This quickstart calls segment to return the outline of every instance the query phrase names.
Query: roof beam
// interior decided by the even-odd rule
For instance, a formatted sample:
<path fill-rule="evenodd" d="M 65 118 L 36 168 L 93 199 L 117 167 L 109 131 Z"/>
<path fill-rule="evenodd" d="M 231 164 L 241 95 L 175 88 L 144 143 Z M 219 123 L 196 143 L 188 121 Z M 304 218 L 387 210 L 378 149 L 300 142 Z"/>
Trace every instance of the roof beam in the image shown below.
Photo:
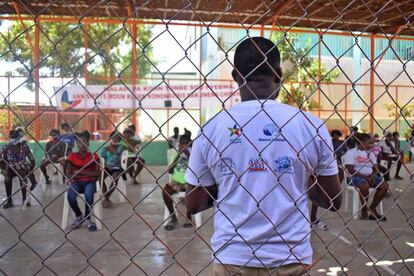
<path fill-rule="evenodd" d="M 277 16 L 286 11 L 292 4 L 295 0 L 288 0 L 278 7 L 277 6 L 277 11 L 272 13 L 273 12 L 270 12 L 271 18 L 263 23 L 263 25 L 267 25 L 273 22 L 274 21 L 276 21 Z"/>

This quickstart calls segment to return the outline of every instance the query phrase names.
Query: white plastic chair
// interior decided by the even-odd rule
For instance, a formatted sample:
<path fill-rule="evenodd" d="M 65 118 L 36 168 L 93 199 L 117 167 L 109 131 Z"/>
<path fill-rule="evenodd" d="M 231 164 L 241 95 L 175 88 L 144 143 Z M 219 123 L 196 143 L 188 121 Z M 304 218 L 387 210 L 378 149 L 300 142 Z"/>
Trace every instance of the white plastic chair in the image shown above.
<path fill-rule="evenodd" d="M 174 153 L 174 152 L 178 151 L 174 148 L 170 148 L 172 149 L 168 149 L 167 152 L 167 162 L 168 166 L 169 166 L 171 162 L 171 158 Z M 170 178 L 172 177 L 170 173 L 169 175 L 169 182 L 167 183 L 171 183 L 172 179 Z M 167 168 L 168 170 L 168 167 Z"/>
<path fill-rule="evenodd" d="M 180 201 L 185 198 L 186 193 L 184 192 L 180 192 L 173 195 L 172 194 L 172 198 L 174 202 L 173 207 L 174 205 L 174 210 L 176 205 L 179 201 Z M 200 212 L 194 215 L 194 216 L 196 228 L 198 228 L 201 226 L 202 222 L 202 212 Z M 168 208 L 165 205 L 164 216 L 164 222 L 163 226 L 166 226 L 168 223 L 168 219 L 170 215 Z"/>
<path fill-rule="evenodd" d="M 100 159 L 100 163 L 101 175 L 100 179 L 96 182 L 96 192 L 94 195 L 94 203 L 91 212 L 91 217 L 94 216 L 96 217 L 95 222 L 98 230 L 102 229 L 103 210 L 102 205 L 102 199 L 103 197 L 101 187 L 101 183 L 103 183 L 104 179 L 104 161 L 101 157 Z M 67 199 L 67 190 L 64 195 L 64 202 L 62 216 L 61 229 L 66 231 L 69 215 L 69 211 L 70 207 L 68 202 Z"/>
<path fill-rule="evenodd" d="M 62 164 L 60 163 L 55 163 L 53 164 L 49 163 L 46 168 L 48 176 L 53 176 L 51 177 L 52 179 L 56 172 L 58 176 L 58 180 L 59 184 L 64 185 L 65 183 L 64 168 Z M 46 191 L 46 181 L 45 177 L 41 172 L 40 176 L 40 180 L 39 181 L 42 187 L 42 190 Z M 67 152 L 68 146 L 69 145 L 65 144 L 64 158 L 68 157 L 67 156 Z"/>
<path fill-rule="evenodd" d="M 127 189 L 126 184 L 127 180 L 126 182 L 121 175 L 118 180 L 118 184 L 117 187 L 114 192 L 118 194 L 119 200 L 121 203 L 126 202 L 126 199 L 124 195 L 126 195 Z M 127 151 L 123 151 L 121 157 L 121 168 L 124 169 L 124 173 L 125 173 L 124 164 L 122 163 L 126 162 L 125 159 L 125 154 L 127 157 L 128 153 Z M 110 186 L 112 181 L 112 177 L 109 176 L 104 179 L 105 182 L 103 183 L 108 184 L 108 190 Z M 107 180 L 109 179 L 110 181 L 108 182 Z"/>
<path fill-rule="evenodd" d="M 138 156 L 134 153 L 130 153 L 128 152 L 130 151 L 126 150 L 122 153 L 121 162 L 121 166 L 124 171 L 127 172 L 128 164 L 128 158 L 135 158 Z M 127 181 L 125 182 L 132 184 L 134 180 L 133 180 L 129 174 L 130 173 L 126 173 Z M 138 174 L 137 179 L 138 177 L 137 181 L 140 183 L 142 183 L 142 171 Z M 136 169 L 137 165 L 136 161 L 132 166 Z M 138 148 L 137 150 L 139 150 Z"/>
<path fill-rule="evenodd" d="M 64 169 L 62 164 L 60 163 L 55 163 L 53 164 L 48 164 L 46 169 L 49 176 L 51 176 L 51 178 L 52 180 L 55 174 L 56 172 L 59 184 L 64 185 Z M 45 177 L 41 172 L 40 177 L 40 181 L 39 181 L 41 185 L 43 190 L 45 190 L 47 186 L 45 185 L 46 181 Z"/>
<path fill-rule="evenodd" d="M 347 175 L 351 175 L 350 174 L 346 172 L 346 168 L 344 172 L 344 177 L 342 185 L 346 188 L 345 191 L 344 200 L 345 202 L 344 207 L 345 211 L 349 211 L 349 197 L 348 199 L 349 192 L 352 193 L 352 213 L 353 219 L 357 219 L 358 216 L 355 214 L 358 214 L 360 207 L 360 203 L 359 192 L 358 188 L 347 182 Z M 377 188 L 369 188 L 369 195 L 370 195 L 374 196 L 376 189 Z M 383 202 L 381 201 L 379 205 L 381 215 L 385 214 L 384 213 L 383 206 Z M 345 167 L 344 156 L 342 156 L 341 160 L 344 167 Z M 368 199 L 366 202 L 367 206 L 368 204 Z"/>
<path fill-rule="evenodd" d="M 29 186 L 27 180 L 24 187 L 26 190 L 26 198 L 25 202 L 23 202 L 21 207 L 24 211 L 26 209 L 27 205 L 30 201 L 31 194 L 30 193 L 30 184 Z M 19 190 L 20 188 L 20 180 L 18 176 L 14 176 L 12 180 L 12 187 L 18 187 Z M 0 174 L 0 185 L 3 186 L 4 184 L 5 178 L 3 174 Z M 13 194 L 15 191 L 15 190 L 11 193 Z"/>
<path fill-rule="evenodd" d="M 177 202 L 178 202 L 185 198 L 185 192 L 180 192 L 173 195 L 172 194 L 172 198 L 174 202 L 173 207 L 174 205 L 174 209 Z M 198 228 L 201 226 L 202 222 L 202 216 L 201 212 L 194 215 L 195 219 L 196 227 Z M 174 148 L 167 150 L 167 162 L 169 166 L 170 164 L 172 155 L 178 150 Z M 165 205 L 164 214 L 164 224 L 162 225 L 166 226 L 168 223 L 168 217 L 170 216 L 168 208 Z M 170 173 L 169 175 L 169 182 L 170 184 L 172 180 L 172 176 Z"/>

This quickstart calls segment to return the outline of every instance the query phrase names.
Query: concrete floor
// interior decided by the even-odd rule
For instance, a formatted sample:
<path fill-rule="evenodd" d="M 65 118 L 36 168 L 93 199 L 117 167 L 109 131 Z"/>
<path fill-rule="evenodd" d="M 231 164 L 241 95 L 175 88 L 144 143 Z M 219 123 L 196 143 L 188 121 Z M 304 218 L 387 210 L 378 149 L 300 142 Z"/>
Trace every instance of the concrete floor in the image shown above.
<path fill-rule="evenodd" d="M 85 226 L 79 230 L 63 232 L 60 228 L 64 187 L 56 183 L 49 186 L 45 192 L 37 188 L 34 193 L 37 201 L 32 200 L 33 206 L 23 211 L 18 207 L 6 210 L 0 210 L 0 272 L 9 275 L 76 275 L 96 275 L 100 274 L 111 275 L 209 275 L 211 270 L 211 252 L 209 245 L 212 229 L 212 210 L 203 213 L 203 225 L 199 230 L 180 228 L 171 232 L 165 231 L 162 226 L 164 207 L 162 202 L 160 188 L 155 183 L 165 184 L 168 177 L 160 175 L 165 171 L 165 167 L 150 167 L 143 175 L 143 184 L 137 186 L 127 185 L 128 203 L 117 203 L 112 209 L 104 209 L 104 230 L 89 234 Z M 384 200 L 384 207 L 389 221 L 378 224 L 372 221 L 350 220 L 351 212 L 345 212 L 343 207 L 339 214 L 319 212 L 329 227 L 329 231 L 315 230 L 312 234 L 312 244 L 314 251 L 314 267 L 311 275 L 342 275 L 341 268 L 349 275 L 414 275 L 414 229 L 413 225 L 414 205 L 414 190 L 409 177 L 412 173 L 414 166 L 408 165 L 408 170 L 404 170 L 405 181 L 393 181 L 391 185 L 393 196 Z M 383 265 L 373 267 L 369 262 L 382 261 Z M 3 185 L 0 187 L 0 196 L 5 197 Z M 16 194 L 15 204 L 20 202 L 20 194 Z M 112 200 L 118 199 L 115 193 Z"/>

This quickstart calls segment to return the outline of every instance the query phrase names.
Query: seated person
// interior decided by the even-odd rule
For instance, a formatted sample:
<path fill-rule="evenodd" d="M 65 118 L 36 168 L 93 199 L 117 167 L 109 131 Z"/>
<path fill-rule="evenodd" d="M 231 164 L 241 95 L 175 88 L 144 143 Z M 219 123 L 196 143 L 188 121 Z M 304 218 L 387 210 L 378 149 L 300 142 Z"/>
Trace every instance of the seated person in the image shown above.
<path fill-rule="evenodd" d="M 42 161 L 41 166 L 40 164 L 41 171 L 45 177 L 46 181 L 46 184 L 50 184 L 50 179 L 48 175 L 47 174 L 47 166 L 52 163 L 58 163 L 62 161 L 65 156 L 66 146 L 66 144 L 60 141 L 59 136 L 59 130 L 55 129 L 52 129 L 49 134 L 51 139 L 50 140 L 46 145 L 45 149 L 46 153 L 45 157 Z"/>
<path fill-rule="evenodd" d="M 376 157 L 372 152 L 370 152 L 373 147 L 373 141 L 370 135 L 364 133 L 359 135 L 359 141 L 356 148 L 350 149 L 345 153 L 344 160 L 346 169 L 351 177 L 351 185 L 352 185 L 359 189 L 359 192 L 362 209 L 360 218 L 363 219 L 378 220 L 385 221 L 386 217 L 378 213 L 376 209 L 378 205 L 383 199 L 388 188 L 388 184 L 384 180 L 379 173 Z M 366 201 L 369 195 L 369 188 L 375 188 L 376 191 L 372 202 L 368 209 Z M 368 216 L 368 211 L 371 213 Z"/>
<path fill-rule="evenodd" d="M 134 138 L 134 133 L 132 129 L 128 128 L 126 128 L 123 133 L 123 138 L 124 138 L 121 142 L 122 146 L 123 144 L 129 152 L 130 155 L 135 155 L 135 157 L 128 157 L 127 168 L 128 173 L 129 173 L 133 180 L 133 184 L 139 184 L 137 180 L 137 177 L 144 167 L 145 161 L 142 157 L 141 159 L 139 151 L 140 142 Z M 136 168 L 134 168 L 135 163 L 136 164 Z"/>
<path fill-rule="evenodd" d="M 170 165 L 168 169 L 170 174 L 172 174 L 171 179 L 172 182 L 165 185 L 162 193 L 164 202 L 168 209 L 171 216 L 171 220 L 165 227 L 166 230 L 172 230 L 176 227 L 177 221 L 177 217 L 174 210 L 172 195 L 176 193 L 186 191 L 186 186 L 185 173 L 187 168 L 191 150 L 190 145 L 191 141 L 189 136 L 185 135 L 181 135 L 179 142 L 179 150 L 174 152 L 172 156 L 171 155 Z M 191 218 L 191 214 L 187 211 L 186 216 L 188 220 L 184 223 L 184 227 L 192 227 Z"/>
<path fill-rule="evenodd" d="M 89 132 L 85 131 L 84 132 L 76 134 L 76 139 L 79 152 L 74 152 L 69 154 L 65 167 L 65 173 L 69 180 L 69 185 L 67 193 L 67 199 L 70 206 L 75 213 L 76 217 L 72 225 L 74 229 L 80 228 L 84 221 L 88 219 L 88 231 L 94 231 L 97 229 L 96 224 L 91 221 L 90 208 L 92 208 L 94 201 L 94 194 L 96 191 L 96 183 L 101 173 L 99 166 L 100 161 L 98 155 L 95 153 L 91 153 L 88 148 L 89 144 L 90 136 Z M 77 196 L 81 193 L 85 193 L 85 214 L 83 215 L 78 205 Z"/>
<path fill-rule="evenodd" d="M 25 144 L 27 145 L 28 141 L 28 139 L 25 130 L 23 126 L 18 126 L 20 127 L 16 127 L 16 131 L 19 133 L 19 137 L 20 143 Z M 37 185 L 37 181 L 35 177 L 34 172 L 35 167 L 34 164 L 31 168 L 29 175 L 27 177 L 29 178 L 32 185 Z"/>
<path fill-rule="evenodd" d="M 23 181 L 29 174 L 33 169 L 35 165 L 35 161 L 31 151 L 27 143 L 22 143 L 20 139 L 21 137 L 20 133 L 16 130 L 12 130 L 9 134 L 10 142 L 3 147 L 0 154 L 0 167 L 2 170 L 5 177 L 4 183 L 7 197 L 7 201 L 3 205 L 4 210 L 13 206 L 12 195 L 12 181 L 14 177 L 18 177 L 20 181 L 21 190 L 22 196 L 22 204 L 26 203 L 26 188 Z M 32 190 L 36 187 L 37 183 L 33 181 L 30 190 Z"/>
<path fill-rule="evenodd" d="M 101 157 L 105 160 L 105 177 L 110 176 L 112 180 L 109 190 L 107 188 L 105 182 L 102 185 L 102 191 L 104 196 L 103 207 L 106 208 L 110 207 L 114 204 L 110 199 L 110 197 L 114 191 L 116 186 L 117 186 L 120 175 L 125 179 L 125 175 L 123 174 L 123 170 L 121 166 L 121 160 L 122 154 L 127 148 L 121 144 L 120 145 L 121 138 L 120 134 L 114 130 L 110 135 L 111 139 L 110 146 L 104 147 L 101 153 Z"/>
<path fill-rule="evenodd" d="M 62 131 L 62 135 L 60 135 L 60 141 L 61 141 L 67 144 L 67 154 L 71 153 L 75 145 L 75 140 L 76 140 L 74 135 L 72 132 L 70 125 L 67 123 L 63 123 L 61 126 Z"/>
<path fill-rule="evenodd" d="M 346 143 L 342 140 L 340 138 L 342 137 L 342 133 L 338 130 L 337 131 L 336 129 L 331 131 L 331 133 L 333 149 L 338 165 L 339 177 L 340 182 L 342 182 L 344 178 L 344 173 L 342 169 L 343 168 L 342 161 L 342 156 L 345 154 L 347 147 Z M 316 227 L 321 230 L 328 230 L 328 226 L 323 222 L 317 218 L 317 213 L 318 207 L 312 201 L 310 217 L 311 227 Z"/>
<path fill-rule="evenodd" d="M 384 178 L 387 182 L 391 180 L 390 176 L 390 172 L 392 165 L 393 161 L 397 161 L 398 160 L 400 155 L 396 149 L 394 140 L 393 136 L 391 132 L 388 132 L 385 137 L 385 140 L 379 142 L 380 148 L 381 146 L 381 151 L 378 158 L 379 160 L 380 167 L 380 171 L 384 174 Z"/>

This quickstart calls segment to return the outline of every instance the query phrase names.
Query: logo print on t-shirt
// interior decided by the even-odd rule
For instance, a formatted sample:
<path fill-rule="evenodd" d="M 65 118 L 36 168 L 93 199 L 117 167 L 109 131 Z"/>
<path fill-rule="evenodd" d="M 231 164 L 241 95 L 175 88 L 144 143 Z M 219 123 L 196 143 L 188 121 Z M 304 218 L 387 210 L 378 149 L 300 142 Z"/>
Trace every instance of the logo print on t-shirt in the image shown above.
<path fill-rule="evenodd" d="M 233 175 L 235 172 L 235 163 L 232 158 L 224 157 L 218 162 L 218 164 L 217 165 L 222 175 Z"/>
<path fill-rule="evenodd" d="M 266 165 L 267 161 L 263 159 L 259 158 L 255 159 L 251 158 L 249 162 L 249 172 L 257 173 L 262 172 L 267 172 L 267 168 Z"/>
<path fill-rule="evenodd" d="M 294 170 L 292 164 L 292 158 L 290 157 L 284 156 L 276 159 L 275 162 L 276 164 L 275 171 L 279 173 L 284 173 L 293 174 Z"/>
<path fill-rule="evenodd" d="M 285 140 L 282 135 L 281 135 L 278 127 L 274 124 L 267 124 L 263 129 L 263 135 L 264 133 L 265 137 L 259 139 L 260 142 L 281 141 L 280 142 L 286 141 Z"/>
<path fill-rule="evenodd" d="M 230 137 L 233 137 L 231 136 L 236 135 L 238 138 L 241 134 L 241 128 L 237 128 L 237 124 L 236 124 L 231 128 L 230 126 L 228 129 L 230 132 Z"/>
<path fill-rule="evenodd" d="M 239 126 L 238 128 L 236 123 L 233 127 L 229 127 L 228 130 L 230 131 L 230 142 L 233 143 L 241 143 L 241 139 L 240 137 L 242 133 L 242 131 L 240 127 Z M 231 138 L 232 137 L 234 137 L 235 135 L 235 138 Z"/>

